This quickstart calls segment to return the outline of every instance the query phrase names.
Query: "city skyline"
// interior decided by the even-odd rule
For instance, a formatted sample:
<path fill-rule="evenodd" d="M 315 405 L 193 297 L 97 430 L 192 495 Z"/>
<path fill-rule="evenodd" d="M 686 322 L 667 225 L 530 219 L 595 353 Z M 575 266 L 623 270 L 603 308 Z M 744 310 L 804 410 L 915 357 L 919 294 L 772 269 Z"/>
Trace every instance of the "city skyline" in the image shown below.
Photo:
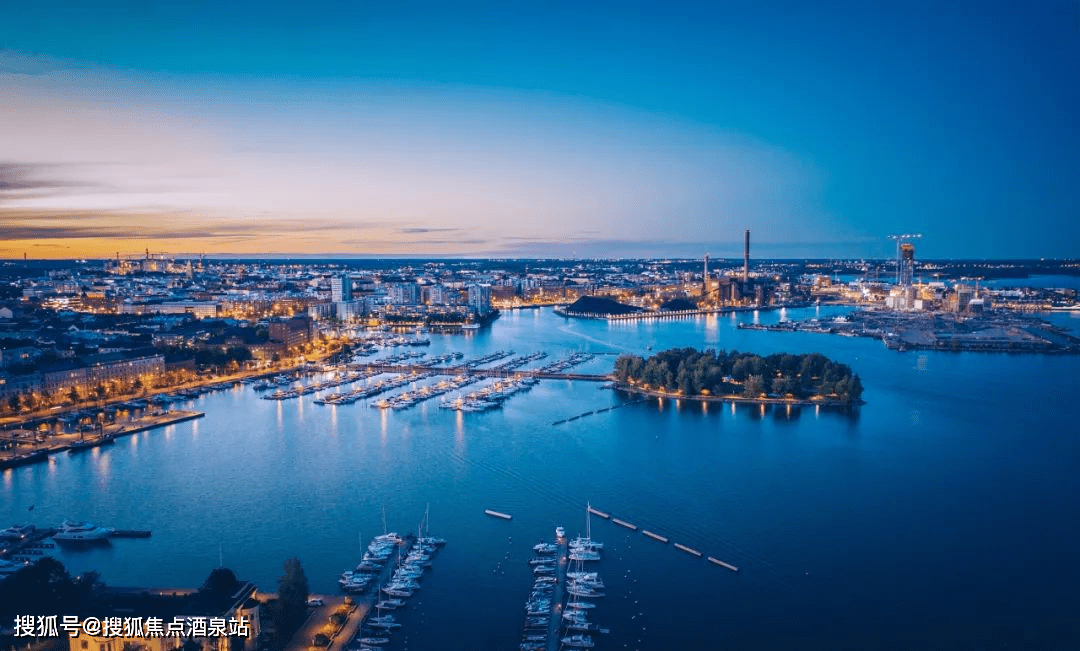
<path fill-rule="evenodd" d="M 1077 256 L 1079 191 L 1070 183 L 1080 169 L 1080 140 L 1070 121 L 1078 95 L 1070 76 L 1078 61 L 1075 5 L 881 9 L 839 4 L 818 10 L 687 5 L 676 10 L 646 5 L 446 8 L 334 6 L 305 13 L 283 5 L 205 9 L 133 5 L 91 9 L 60 3 L 12 8 L 0 34 L 0 258 L 75 258 L 154 253 L 252 256 L 627 257 L 738 257 L 743 229 L 753 230 L 755 254 L 765 257 L 892 257 L 888 233 L 921 232 L 919 258 L 1025 258 Z"/>

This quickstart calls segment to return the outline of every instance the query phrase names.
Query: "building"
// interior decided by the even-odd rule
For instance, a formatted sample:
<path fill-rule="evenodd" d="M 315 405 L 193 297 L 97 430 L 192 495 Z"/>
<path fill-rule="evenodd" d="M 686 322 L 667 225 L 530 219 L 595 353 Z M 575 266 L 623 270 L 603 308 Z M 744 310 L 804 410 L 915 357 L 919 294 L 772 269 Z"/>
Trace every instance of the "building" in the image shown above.
<path fill-rule="evenodd" d="M 199 319 L 218 317 L 218 306 L 216 302 L 202 301 L 165 301 L 154 303 L 122 303 L 118 311 L 122 314 L 146 315 L 151 314 L 190 314 Z"/>
<path fill-rule="evenodd" d="M 491 310 L 491 286 L 486 284 L 474 284 L 468 286 L 468 300 L 467 305 L 472 312 L 479 316 L 486 316 Z"/>
<path fill-rule="evenodd" d="M 333 303 L 316 303 L 308 306 L 307 311 L 307 316 L 312 320 L 317 321 L 327 319 L 333 316 L 335 307 Z"/>
<path fill-rule="evenodd" d="M 346 274 L 341 276 L 335 276 L 330 279 L 331 299 L 332 303 L 339 303 L 352 301 L 352 278 Z"/>
<path fill-rule="evenodd" d="M 341 321 L 351 321 L 363 317 L 368 313 L 366 301 L 359 300 L 342 302 L 334 304 L 337 318 Z"/>
<path fill-rule="evenodd" d="M 441 284 L 434 284 L 428 288 L 428 305 L 443 306 L 452 304 L 452 293 L 447 287 Z"/>
<path fill-rule="evenodd" d="M 910 287 L 913 281 L 915 258 L 915 249 L 913 244 L 906 242 L 900 245 L 899 272 L 899 284 L 903 287 Z"/>
<path fill-rule="evenodd" d="M 396 305 L 416 305 L 420 303 L 420 286 L 416 283 L 395 283 L 389 289 L 389 295 L 390 303 Z"/>
<path fill-rule="evenodd" d="M 295 317 L 287 319 L 276 319 L 269 324 L 268 333 L 270 341 L 282 344 L 288 348 L 308 343 L 311 339 L 311 321 L 306 317 Z"/>
<path fill-rule="evenodd" d="M 40 391 L 47 395 L 70 391 L 73 387 L 81 392 L 114 382 L 124 384 L 133 382 L 137 379 L 144 382 L 163 373 L 165 369 L 164 355 L 151 350 L 105 353 L 86 356 L 78 360 L 73 360 L 57 367 L 40 370 Z"/>
<path fill-rule="evenodd" d="M 88 610 L 87 615 L 101 622 L 120 622 L 122 627 L 97 635 L 88 635 L 84 630 L 68 640 L 69 651 L 120 651 L 139 647 L 148 651 L 169 651 L 186 648 L 185 643 L 194 642 L 204 651 L 234 651 L 237 647 L 249 651 L 256 648 L 262 631 L 257 590 L 253 583 L 239 581 L 229 569 L 219 568 L 212 572 L 202 587 L 193 592 L 139 589 L 107 589 Z M 168 633 L 182 629 L 182 636 Z"/>

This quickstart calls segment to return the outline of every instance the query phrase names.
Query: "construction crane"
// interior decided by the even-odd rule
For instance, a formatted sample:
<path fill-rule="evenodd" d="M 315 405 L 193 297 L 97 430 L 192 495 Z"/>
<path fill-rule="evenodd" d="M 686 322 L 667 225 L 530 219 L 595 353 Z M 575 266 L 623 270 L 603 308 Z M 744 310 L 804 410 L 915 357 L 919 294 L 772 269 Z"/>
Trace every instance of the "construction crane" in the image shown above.
<path fill-rule="evenodd" d="M 902 249 L 904 244 L 910 244 L 912 240 L 922 238 L 922 233 L 916 233 L 914 234 L 896 234 L 888 235 L 887 237 L 896 241 L 896 284 L 899 285 L 903 284 L 903 258 Z"/>

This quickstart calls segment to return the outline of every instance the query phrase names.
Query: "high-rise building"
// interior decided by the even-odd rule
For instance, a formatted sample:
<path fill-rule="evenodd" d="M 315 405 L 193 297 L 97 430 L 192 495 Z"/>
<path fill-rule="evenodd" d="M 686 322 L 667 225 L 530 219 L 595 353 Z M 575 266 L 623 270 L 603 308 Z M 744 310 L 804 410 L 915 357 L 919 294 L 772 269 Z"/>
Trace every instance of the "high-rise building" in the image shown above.
<path fill-rule="evenodd" d="M 431 305 L 436 305 L 438 306 L 451 304 L 451 296 L 448 288 L 441 284 L 435 284 L 428 288 L 428 303 Z"/>
<path fill-rule="evenodd" d="M 900 245 L 899 272 L 899 284 L 904 287 L 910 287 L 912 284 L 915 259 L 915 249 L 913 244 L 905 242 Z"/>
<path fill-rule="evenodd" d="M 399 305 L 416 305 L 420 303 L 420 286 L 416 283 L 396 283 L 389 288 L 389 297 L 392 304 Z"/>
<path fill-rule="evenodd" d="M 468 307 L 475 313 L 480 316 L 485 316 L 491 309 L 491 286 L 484 284 L 473 284 L 468 287 Z"/>
<path fill-rule="evenodd" d="M 350 276 L 346 274 L 345 275 L 332 277 L 330 281 L 331 293 L 331 301 L 334 303 L 347 302 L 352 300 L 352 281 Z"/>

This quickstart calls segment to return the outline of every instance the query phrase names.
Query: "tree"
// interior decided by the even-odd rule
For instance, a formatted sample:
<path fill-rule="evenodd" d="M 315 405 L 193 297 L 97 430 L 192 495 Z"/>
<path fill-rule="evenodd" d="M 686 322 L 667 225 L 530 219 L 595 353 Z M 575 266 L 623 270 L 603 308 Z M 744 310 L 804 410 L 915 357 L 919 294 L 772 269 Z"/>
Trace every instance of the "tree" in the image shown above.
<path fill-rule="evenodd" d="M 74 385 L 69 392 L 68 396 L 73 403 L 78 402 L 80 397 L 79 393 L 76 387 Z"/>
<path fill-rule="evenodd" d="M 307 602 L 309 591 L 307 579 L 300 562 L 299 558 L 293 557 L 286 560 L 284 566 L 284 574 L 280 577 L 278 585 L 278 600 L 275 607 L 273 619 L 277 630 L 276 648 L 284 648 L 293 634 L 303 623 L 307 615 Z"/>
<path fill-rule="evenodd" d="M 743 386 L 743 392 L 745 397 L 754 398 L 758 397 L 764 390 L 764 384 L 760 375 L 749 375 L 746 379 Z"/>
<path fill-rule="evenodd" d="M 91 572 L 73 579 L 60 561 L 46 555 L 35 563 L 7 576 L 0 584 L 0 618 L 7 622 L 17 615 L 48 615 L 60 612 L 79 612 L 87 606 L 92 598 L 95 590 L 101 586 L 96 574 Z"/>
<path fill-rule="evenodd" d="M 18 412 L 22 404 L 22 400 L 19 394 L 16 393 L 11 395 L 8 401 L 8 404 L 12 412 Z"/>

